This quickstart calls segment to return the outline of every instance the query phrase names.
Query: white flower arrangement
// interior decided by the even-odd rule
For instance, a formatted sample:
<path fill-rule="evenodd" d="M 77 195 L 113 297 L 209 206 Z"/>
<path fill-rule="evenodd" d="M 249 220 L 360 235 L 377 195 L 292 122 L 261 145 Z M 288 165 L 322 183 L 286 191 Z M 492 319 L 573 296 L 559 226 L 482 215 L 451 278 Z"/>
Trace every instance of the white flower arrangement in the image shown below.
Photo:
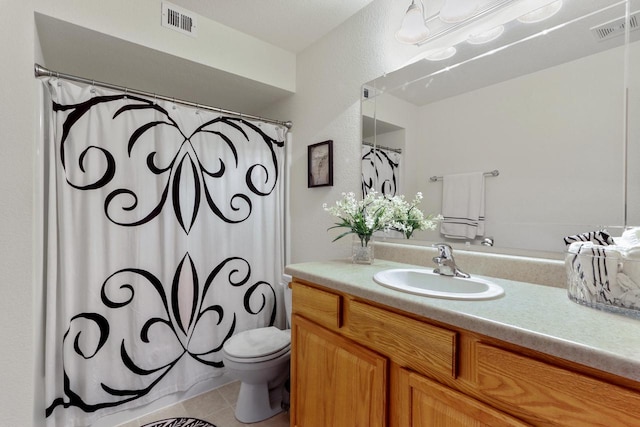
<path fill-rule="evenodd" d="M 410 238 L 415 230 L 434 230 L 442 217 L 430 215 L 425 217 L 424 213 L 417 207 L 423 198 L 422 193 L 418 193 L 410 204 L 404 200 L 404 196 L 387 197 L 374 191 L 369 193 L 361 200 L 356 200 L 354 192 L 342 193 L 343 198 L 337 201 L 335 205 L 330 207 L 325 203 L 322 208 L 340 220 L 331 228 L 347 228 L 348 230 L 336 237 L 333 242 L 349 234 L 356 234 L 360 239 L 362 247 L 367 245 L 372 235 L 377 231 L 396 230 L 402 232 L 406 238 Z"/>
<path fill-rule="evenodd" d="M 396 196 L 388 199 L 388 203 L 393 211 L 393 220 L 391 228 L 400 232 L 408 239 L 412 236 L 413 232 L 417 230 L 435 230 L 438 224 L 444 218 L 440 215 L 435 215 L 431 214 L 426 216 L 418 207 L 423 199 L 423 194 L 419 191 L 410 203 L 405 201 L 404 195 Z"/>

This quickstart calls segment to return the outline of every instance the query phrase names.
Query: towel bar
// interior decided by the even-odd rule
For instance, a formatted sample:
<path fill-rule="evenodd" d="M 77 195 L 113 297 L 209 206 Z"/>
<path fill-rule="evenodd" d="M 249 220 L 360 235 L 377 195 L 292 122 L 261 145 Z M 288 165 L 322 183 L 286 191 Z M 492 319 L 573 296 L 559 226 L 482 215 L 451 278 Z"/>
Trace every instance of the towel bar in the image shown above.
<path fill-rule="evenodd" d="M 494 177 L 499 175 L 499 171 L 497 169 L 489 172 L 484 172 L 483 175 L 488 177 L 490 176 Z M 439 181 L 443 179 L 443 176 L 436 176 L 434 175 L 429 178 L 430 181 L 433 182 Z"/>

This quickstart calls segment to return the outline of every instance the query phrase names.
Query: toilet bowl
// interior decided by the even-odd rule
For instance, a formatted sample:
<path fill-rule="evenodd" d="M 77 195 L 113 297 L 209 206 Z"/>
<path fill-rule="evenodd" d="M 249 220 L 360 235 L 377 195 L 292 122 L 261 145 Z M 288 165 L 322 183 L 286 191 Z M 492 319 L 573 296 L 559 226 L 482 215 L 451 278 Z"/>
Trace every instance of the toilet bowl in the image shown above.
<path fill-rule="evenodd" d="M 235 416 L 241 423 L 252 423 L 261 421 L 271 417 L 282 411 L 282 400 L 285 383 L 289 377 L 289 368 L 291 339 L 290 330 L 281 330 L 272 326 L 239 332 L 224 343 L 222 354 L 224 363 L 229 375 L 239 380 L 241 384 L 236 405 Z M 290 276 L 283 276 L 287 315 L 287 321 L 290 322 L 290 290 L 288 286 Z"/>

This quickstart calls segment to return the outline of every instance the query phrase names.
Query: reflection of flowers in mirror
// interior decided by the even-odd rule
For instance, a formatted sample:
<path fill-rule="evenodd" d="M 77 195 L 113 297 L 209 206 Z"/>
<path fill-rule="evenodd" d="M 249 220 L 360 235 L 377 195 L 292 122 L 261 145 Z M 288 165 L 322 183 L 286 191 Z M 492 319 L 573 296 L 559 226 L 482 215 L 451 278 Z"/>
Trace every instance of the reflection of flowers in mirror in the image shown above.
<path fill-rule="evenodd" d="M 432 215 L 434 214 L 425 215 L 418 207 L 423 198 L 422 192 L 418 192 L 412 201 L 408 202 L 404 200 L 404 195 L 396 196 L 389 199 L 390 206 L 393 211 L 393 221 L 391 225 L 391 229 L 401 232 L 408 239 L 411 237 L 414 231 L 423 230 L 434 230 L 443 218 L 441 215 Z"/>
<path fill-rule="evenodd" d="M 343 198 L 330 207 L 325 202 L 323 209 L 339 219 L 331 228 L 346 228 L 347 230 L 336 237 L 333 242 L 349 234 L 355 234 L 360 238 L 362 246 L 366 247 L 374 232 L 379 231 L 395 230 L 403 233 L 406 238 L 410 238 L 415 230 L 434 230 L 441 219 L 440 215 L 425 215 L 418 207 L 423 198 L 422 193 L 417 193 L 415 197 L 411 202 L 407 202 L 403 196 L 388 197 L 372 191 L 361 200 L 357 200 L 353 192 L 343 193 Z"/>

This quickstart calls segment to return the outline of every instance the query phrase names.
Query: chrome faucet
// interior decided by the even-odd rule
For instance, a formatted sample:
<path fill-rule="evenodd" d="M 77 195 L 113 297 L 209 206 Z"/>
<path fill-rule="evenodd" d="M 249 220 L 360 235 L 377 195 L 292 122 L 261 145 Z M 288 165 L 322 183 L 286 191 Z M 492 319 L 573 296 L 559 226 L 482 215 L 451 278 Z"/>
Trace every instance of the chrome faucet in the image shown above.
<path fill-rule="evenodd" d="M 494 241 L 493 237 L 486 237 L 482 240 L 481 245 L 487 246 L 491 246 L 490 247 L 494 245 Z"/>
<path fill-rule="evenodd" d="M 456 264 L 451 246 L 445 243 L 437 243 L 432 246 L 437 248 L 439 252 L 439 256 L 433 257 L 433 261 L 439 266 L 433 270 L 436 274 L 466 278 L 471 276 L 459 269 Z"/>

